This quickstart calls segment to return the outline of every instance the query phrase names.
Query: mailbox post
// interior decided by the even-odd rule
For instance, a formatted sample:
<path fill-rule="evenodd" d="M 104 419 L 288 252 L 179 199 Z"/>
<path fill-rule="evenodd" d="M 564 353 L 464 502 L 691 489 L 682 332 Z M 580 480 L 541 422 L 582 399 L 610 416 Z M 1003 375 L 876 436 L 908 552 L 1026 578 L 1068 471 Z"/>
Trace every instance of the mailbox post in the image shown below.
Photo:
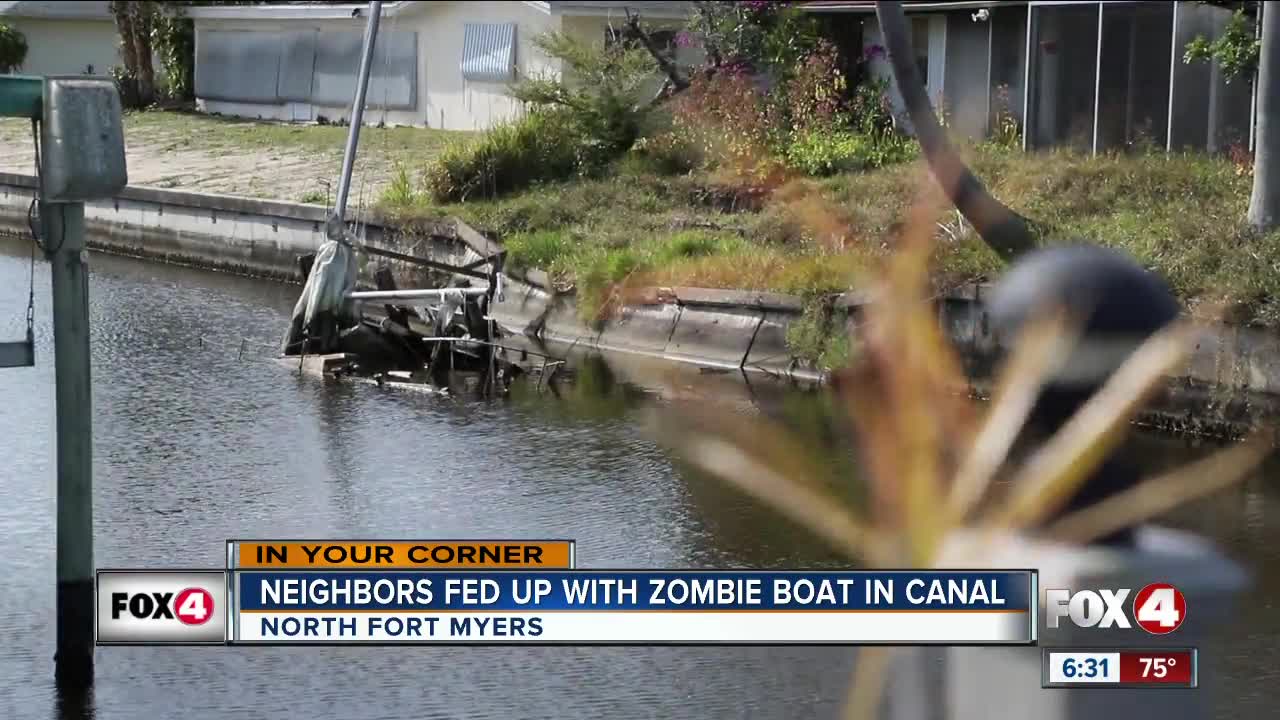
<path fill-rule="evenodd" d="M 37 196 L 40 218 L 40 244 L 51 266 L 55 357 L 57 453 L 57 581 L 56 678 L 61 686 L 86 686 L 92 683 L 94 652 L 94 595 L 91 390 L 87 259 L 84 218 L 84 201 L 113 196 L 127 184 L 120 99 L 111 81 L 77 77 L 32 77 L 4 76 L 0 78 L 0 116 L 26 118 L 39 123 Z"/>

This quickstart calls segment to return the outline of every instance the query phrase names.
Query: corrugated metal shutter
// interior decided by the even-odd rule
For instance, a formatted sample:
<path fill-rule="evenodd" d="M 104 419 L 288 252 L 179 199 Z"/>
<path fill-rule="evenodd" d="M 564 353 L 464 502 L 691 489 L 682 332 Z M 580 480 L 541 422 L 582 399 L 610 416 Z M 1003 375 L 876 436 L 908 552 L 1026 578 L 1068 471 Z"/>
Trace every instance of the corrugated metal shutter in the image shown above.
<path fill-rule="evenodd" d="M 501 24 L 477 24 L 467 23 L 464 29 L 463 57 L 461 63 L 461 73 L 466 80 L 478 82 L 509 82 L 515 79 L 515 41 L 516 27 L 515 23 Z"/>

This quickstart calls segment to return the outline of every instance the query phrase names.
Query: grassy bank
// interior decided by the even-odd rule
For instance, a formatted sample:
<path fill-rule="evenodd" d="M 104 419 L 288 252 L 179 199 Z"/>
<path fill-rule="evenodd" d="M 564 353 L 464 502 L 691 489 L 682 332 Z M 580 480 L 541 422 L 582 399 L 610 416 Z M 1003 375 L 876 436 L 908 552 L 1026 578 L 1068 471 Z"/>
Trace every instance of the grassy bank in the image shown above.
<path fill-rule="evenodd" d="M 576 286 L 589 313 L 598 308 L 607 288 L 617 283 L 760 289 L 812 296 L 854 288 L 892 246 L 894 233 L 906 210 L 925 193 L 939 202 L 939 239 L 935 270 L 940 283 L 989 278 L 1003 265 L 940 200 L 922 165 L 915 163 L 815 180 L 797 180 L 773 190 L 753 209 L 738 190 L 742 185 L 708 176 L 658 176 L 625 163 L 603 178 L 547 184 L 504 199 L 433 206 L 407 176 L 394 184 L 400 191 L 384 197 L 384 209 L 397 216 L 453 214 L 496 234 L 509 248 L 514 264 L 548 270 L 563 287 Z M 1166 277 L 1183 299 L 1191 303 L 1228 301 L 1236 305 L 1235 320 L 1280 326 L 1280 233 L 1257 237 L 1243 225 L 1251 179 L 1228 160 L 1201 155 L 1156 154 L 1090 157 L 1065 151 L 1035 154 L 982 146 L 967 151 L 976 173 L 1006 203 L 1052 228 L 1051 243 L 1081 238 L 1126 250 Z"/>

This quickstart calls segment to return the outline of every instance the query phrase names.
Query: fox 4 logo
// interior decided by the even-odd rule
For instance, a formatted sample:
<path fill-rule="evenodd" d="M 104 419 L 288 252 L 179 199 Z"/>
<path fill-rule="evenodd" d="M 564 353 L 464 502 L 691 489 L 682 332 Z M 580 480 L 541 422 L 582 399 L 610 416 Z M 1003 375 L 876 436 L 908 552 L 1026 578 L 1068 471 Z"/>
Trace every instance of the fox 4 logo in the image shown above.
<path fill-rule="evenodd" d="M 1126 601 L 1132 593 L 1130 589 L 1108 590 L 1110 589 L 1072 591 L 1064 589 L 1046 589 L 1046 624 L 1049 629 L 1057 629 L 1062 618 L 1068 618 L 1075 627 L 1105 629 L 1110 628 L 1129 629 L 1133 627 L 1126 612 Z M 1156 583 L 1145 586 L 1135 594 L 1131 605 L 1134 622 L 1142 629 L 1153 635 L 1165 635 L 1177 630 L 1185 620 L 1187 609 L 1185 598 L 1179 590 L 1170 584 Z"/>
<path fill-rule="evenodd" d="M 204 625 L 213 614 L 214 604 L 212 594 L 202 588 L 188 588 L 176 593 L 164 592 L 130 593 L 116 592 L 111 595 L 111 612 L 113 620 L 118 620 L 127 613 L 134 618 L 141 620 L 154 620 L 175 619 L 186 625 Z"/>

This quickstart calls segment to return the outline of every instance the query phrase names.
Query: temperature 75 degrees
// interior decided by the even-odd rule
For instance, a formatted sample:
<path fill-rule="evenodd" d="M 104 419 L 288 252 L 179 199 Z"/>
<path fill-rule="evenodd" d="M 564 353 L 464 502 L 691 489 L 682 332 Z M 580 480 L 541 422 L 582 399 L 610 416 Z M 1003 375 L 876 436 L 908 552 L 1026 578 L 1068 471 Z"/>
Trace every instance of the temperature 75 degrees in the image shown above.
<path fill-rule="evenodd" d="M 1138 658 L 1143 678 L 1152 678 L 1159 679 L 1167 676 L 1171 668 L 1176 668 L 1178 657 L 1140 657 Z"/>
<path fill-rule="evenodd" d="M 1194 687 L 1196 683 L 1196 663 L 1194 650 L 1125 650 L 1120 652 L 1120 684 L 1150 684 Z"/>

